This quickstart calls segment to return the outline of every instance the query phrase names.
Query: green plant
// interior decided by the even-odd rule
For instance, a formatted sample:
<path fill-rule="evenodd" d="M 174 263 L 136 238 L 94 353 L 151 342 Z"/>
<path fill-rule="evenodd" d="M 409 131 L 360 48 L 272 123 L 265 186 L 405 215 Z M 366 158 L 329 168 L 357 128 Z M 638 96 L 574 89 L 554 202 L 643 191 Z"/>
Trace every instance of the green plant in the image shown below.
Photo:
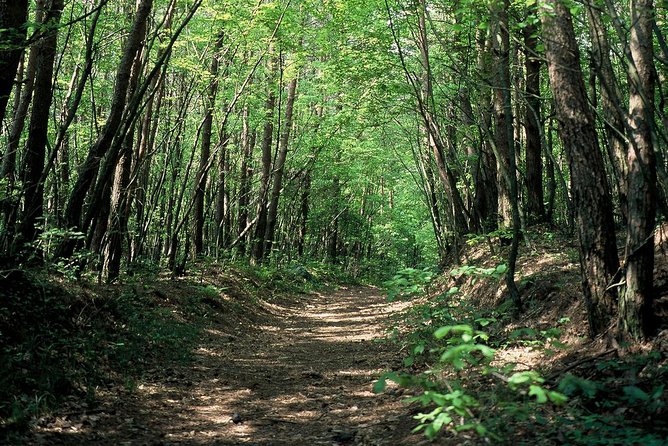
<path fill-rule="evenodd" d="M 453 269 L 450 273 L 451 276 L 460 276 L 462 275 L 474 277 L 473 282 L 474 283 L 481 277 L 493 278 L 498 280 L 501 279 L 507 270 L 507 265 L 502 263 L 493 268 L 483 268 L 471 265 L 464 265 Z"/>
<path fill-rule="evenodd" d="M 383 283 L 388 291 L 388 300 L 393 301 L 397 299 L 406 299 L 414 296 L 424 291 L 425 286 L 429 284 L 435 275 L 435 271 L 431 267 L 426 267 L 421 269 L 411 268 L 406 268 L 399 271 L 389 280 Z"/>

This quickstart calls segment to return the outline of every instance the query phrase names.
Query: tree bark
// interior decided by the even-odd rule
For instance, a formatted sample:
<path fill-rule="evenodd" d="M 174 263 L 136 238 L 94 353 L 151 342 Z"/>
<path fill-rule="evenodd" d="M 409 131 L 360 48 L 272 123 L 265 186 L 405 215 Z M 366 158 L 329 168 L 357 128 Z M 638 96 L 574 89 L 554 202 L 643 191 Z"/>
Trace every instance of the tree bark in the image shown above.
<path fill-rule="evenodd" d="M 553 91 L 560 136 L 568 161 L 571 173 L 571 186 L 580 241 L 580 259 L 584 293 L 588 314 L 590 335 L 594 336 L 608 328 L 617 308 L 617 290 L 610 287 L 619 267 L 612 211 L 612 202 L 592 113 L 588 103 L 580 62 L 580 53 L 575 37 L 571 15 L 563 0 L 547 0 L 543 6 L 545 9 L 541 15 L 551 89 Z"/>
<path fill-rule="evenodd" d="M 544 217 L 543 170 L 540 124 L 541 113 L 540 80 L 541 62 L 537 46 L 538 42 L 537 35 L 538 29 L 536 25 L 530 24 L 524 30 L 525 73 L 526 77 L 525 93 L 526 101 L 526 110 L 524 119 L 526 139 L 526 176 L 527 198 L 527 211 L 531 222 L 543 221 Z M 537 12 L 533 6 L 529 11 L 530 15 Z"/>
<path fill-rule="evenodd" d="M 628 151 L 628 174 L 627 181 L 628 203 L 628 218 L 626 248 L 626 289 L 620 298 L 620 327 L 623 334 L 634 340 L 639 340 L 650 336 L 656 328 L 652 308 L 653 301 L 654 233 L 656 206 L 656 168 L 652 132 L 654 124 L 654 96 L 655 90 L 653 56 L 652 26 L 654 13 L 652 0 L 630 0 L 631 20 L 630 50 L 632 59 L 630 66 L 629 126 L 631 131 L 631 139 Z"/>
<path fill-rule="evenodd" d="M 282 189 L 285 164 L 288 152 L 290 134 L 293 121 L 293 112 L 296 95 L 297 77 L 290 81 L 288 87 L 284 125 L 279 144 L 279 151 L 275 162 L 273 176 L 273 181 L 267 216 L 267 227 L 265 235 L 265 243 L 264 254 L 267 258 L 270 254 L 275 235 L 279 201 Z"/>
<path fill-rule="evenodd" d="M 255 143 L 255 132 L 250 130 L 249 125 L 249 111 L 248 106 L 244 106 L 242 114 L 242 120 L 241 143 L 243 152 L 240 170 L 238 205 L 238 213 L 237 220 L 238 236 L 241 236 L 248 223 L 248 208 L 250 200 L 250 187 L 253 171 L 251 165 L 252 156 Z M 238 252 L 244 254 L 246 250 L 246 237 L 243 237 L 238 243 Z"/>
<path fill-rule="evenodd" d="M 265 106 L 265 122 L 261 149 L 262 153 L 262 169 L 258 203 L 257 210 L 258 220 L 256 224 L 255 231 L 253 251 L 253 260 L 259 263 L 264 259 L 265 237 L 267 226 L 267 212 L 268 198 L 271 179 L 272 159 L 272 145 L 274 129 L 274 117 L 276 98 L 275 90 L 272 84 L 275 73 L 276 62 L 272 61 L 269 68 L 270 76 L 268 88 L 268 94 Z"/>
<path fill-rule="evenodd" d="M 4 43 L 0 49 L 0 123 L 3 122 L 9 98 L 13 85 L 17 70 L 24 48 L 25 40 L 27 31 L 26 26 L 28 6 L 28 0 L 5 0 L 0 2 L 0 39 Z"/>
<path fill-rule="evenodd" d="M 218 38 L 215 45 L 211 66 L 209 71 L 210 79 L 205 105 L 206 109 L 202 129 L 202 137 L 199 170 L 197 174 L 193 214 L 194 222 L 193 245 L 195 257 L 203 254 L 203 247 L 204 209 L 205 190 L 207 183 L 207 174 L 211 161 L 211 143 L 213 119 L 213 114 L 218 86 L 219 56 L 220 49 L 222 48 L 223 37 L 222 33 Z"/>
<path fill-rule="evenodd" d="M 514 154 L 513 127 L 513 120 L 510 96 L 510 71 L 509 67 L 510 45 L 510 38 L 508 26 L 508 12 L 509 2 L 505 0 L 494 0 L 492 8 L 492 15 L 496 28 L 493 34 L 493 47 L 494 59 L 496 64 L 493 88 L 494 122 L 494 144 L 496 148 L 495 153 L 497 161 L 498 205 L 500 219 L 503 226 L 508 228 L 512 226 L 512 209 L 511 176 L 516 177 L 516 172 L 510 169 L 511 150 Z"/>
<path fill-rule="evenodd" d="M 592 60 L 595 73 L 600 85 L 601 106 L 603 115 L 603 123 L 607 142 L 606 146 L 608 156 L 614 177 L 614 182 L 619 202 L 619 208 L 623 222 L 627 222 L 627 187 L 626 180 L 628 172 L 627 161 L 627 146 L 625 118 L 623 112 L 620 92 L 610 57 L 611 50 L 606 30 L 604 26 L 600 9 L 587 2 L 587 13 L 590 36 L 592 43 Z"/>
<path fill-rule="evenodd" d="M 49 115 L 53 94 L 53 76 L 58 34 L 57 29 L 62 14 L 63 0 L 52 0 L 45 15 L 44 23 L 48 26 L 54 28 L 48 30 L 37 48 L 38 54 L 36 62 L 34 93 L 24 165 L 23 174 L 24 206 L 20 231 L 21 235 L 20 242 L 28 243 L 35 241 L 40 231 L 37 228 L 38 220 L 43 217 L 44 197 L 44 184 L 42 178 L 42 172 L 45 163 L 48 135 Z"/>

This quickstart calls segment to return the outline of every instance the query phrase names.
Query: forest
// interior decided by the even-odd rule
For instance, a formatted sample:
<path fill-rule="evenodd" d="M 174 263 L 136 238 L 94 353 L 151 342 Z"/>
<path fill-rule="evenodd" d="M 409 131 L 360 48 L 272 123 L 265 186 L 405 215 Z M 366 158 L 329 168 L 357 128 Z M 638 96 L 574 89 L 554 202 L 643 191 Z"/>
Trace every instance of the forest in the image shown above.
<path fill-rule="evenodd" d="M 657 0 L 0 0 L 0 442 L 9 444 L 286 445 L 668 444 L 668 170 L 668 1 Z"/>

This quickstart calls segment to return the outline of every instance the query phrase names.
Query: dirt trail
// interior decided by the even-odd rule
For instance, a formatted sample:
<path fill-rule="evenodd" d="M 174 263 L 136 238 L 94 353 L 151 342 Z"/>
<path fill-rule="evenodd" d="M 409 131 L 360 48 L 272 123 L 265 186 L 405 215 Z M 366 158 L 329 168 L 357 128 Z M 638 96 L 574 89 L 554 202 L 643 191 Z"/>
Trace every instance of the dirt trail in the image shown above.
<path fill-rule="evenodd" d="M 70 416 L 65 415 L 41 430 L 32 440 L 40 444 L 195 445 L 394 445 L 421 443 L 421 437 L 409 434 L 414 422 L 407 413 L 407 408 L 396 395 L 374 395 L 371 386 L 378 374 L 397 366 L 399 356 L 395 348 L 378 340 L 385 336 L 386 323 L 390 314 L 401 309 L 401 304 L 389 305 L 379 290 L 366 287 L 351 287 L 332 293 L 303 296 L 270 305 L 268 314 L 259 329 L 221 327 L 209 329 L 196 355 L 195 363 L 189 369 L 163 370 L 131 392 L 122 392 L 103 403 L 98 410 Z"/>

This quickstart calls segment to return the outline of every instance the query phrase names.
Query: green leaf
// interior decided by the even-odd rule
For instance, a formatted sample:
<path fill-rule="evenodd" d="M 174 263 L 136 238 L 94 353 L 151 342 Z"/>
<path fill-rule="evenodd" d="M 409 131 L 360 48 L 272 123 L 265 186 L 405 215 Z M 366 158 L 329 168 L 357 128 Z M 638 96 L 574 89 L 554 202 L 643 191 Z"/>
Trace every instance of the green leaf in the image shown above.
<path fill-rule="evenodd" d="M 538 403 L 542 404 L 546 402 L 547 402 L 548 398 L 546 394 L 546 390 L 541 387 L 536 385 L 530 385 L 529 395 L 531 396 L 535 396 Z"/>
<path fill-rule="evenodd" d="M 374 383 L 373 388 L 373 392 L 377 394 L 382 393 L 385 389 L 387 385 L 387 383 L 385 377 L 383 377 Z"/>
<path fill-rule="evenodd" d="M 469 325 L 465 325 L 461 324 L 459 325 L 454 325 L 441 327 L 434 332 L 434 338 L 441 339 L 450 333 L 464 333 L 473 334 L 473 328 Z"/>
<path fill-rule="evenodd" d="M 633 402 L 638 401 L 649 401 L 650 397 L 646 392 L 636 386 L 627 386 L 623 388 L 623 393 L 627 396 L 629 400 Z"/>
<path fill-rule="evenodd" d="M 558 392 L 552 391 L 548 391 L 547 394 L 548 398 L 555 404 L 557 405 L 561 405 L 565 404 L 568 400 L 568 397 Z"/>

